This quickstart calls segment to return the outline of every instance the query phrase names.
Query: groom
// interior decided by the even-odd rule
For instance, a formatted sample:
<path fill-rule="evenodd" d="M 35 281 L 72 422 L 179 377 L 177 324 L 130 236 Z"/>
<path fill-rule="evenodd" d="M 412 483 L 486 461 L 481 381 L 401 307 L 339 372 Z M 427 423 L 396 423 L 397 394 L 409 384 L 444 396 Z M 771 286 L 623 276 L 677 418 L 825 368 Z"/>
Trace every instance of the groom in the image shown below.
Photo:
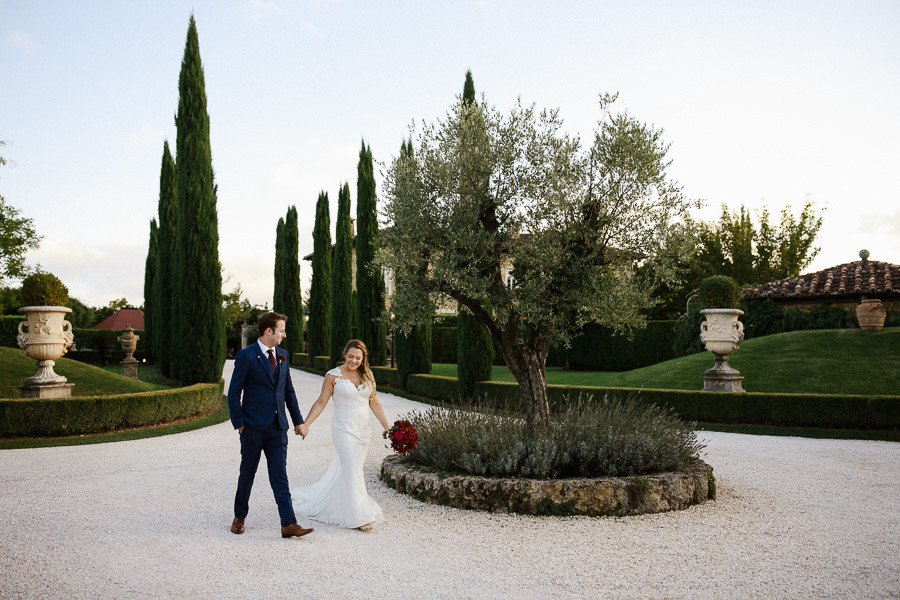
<path fill-rule="evenodd" d="M 231 422 L 240 435 L 241 449 L 240 471 L 234 505 L 234 516 L 231 531 L 236 534 L 244 533 L 244 521 L 248 513 L 251 490 L 262 452 L 266 455 L 269 480 L 277 503 L 282 527 L 282 538 L 302 536 L 314 531 L 297 525 L 291 498 L 286 470 L 288 421 L 285 408 L 290 414 L 296 434 L 306 438 L 308 427 L 302 418 L 286 361 L 289 353 L 277 347 L 285 337 L 285 315 L 267 311 L 258 318 L 258 342 L 240 351 L 236 356 L 228 394 L 228 400 Z"/>

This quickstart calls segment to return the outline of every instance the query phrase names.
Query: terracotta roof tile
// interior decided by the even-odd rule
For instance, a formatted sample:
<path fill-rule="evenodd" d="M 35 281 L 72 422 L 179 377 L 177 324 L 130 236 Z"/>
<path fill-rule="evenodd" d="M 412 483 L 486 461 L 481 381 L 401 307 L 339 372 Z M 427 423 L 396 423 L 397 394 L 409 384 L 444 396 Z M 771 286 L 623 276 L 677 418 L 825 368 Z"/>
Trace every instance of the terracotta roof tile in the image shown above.
<path fill-rule="evenodd" d="M 796 277 L 760 284 L 742 289 L 741 296 L 744 300 L 764 299 L 768 297 L 777 298 L 818 298 L 844 296 L 875 295 L 882 296 L 900 294 L 900 289 L 894 288 L 894 279 L 900 280 L 900 265 L 864 259 Z"/>

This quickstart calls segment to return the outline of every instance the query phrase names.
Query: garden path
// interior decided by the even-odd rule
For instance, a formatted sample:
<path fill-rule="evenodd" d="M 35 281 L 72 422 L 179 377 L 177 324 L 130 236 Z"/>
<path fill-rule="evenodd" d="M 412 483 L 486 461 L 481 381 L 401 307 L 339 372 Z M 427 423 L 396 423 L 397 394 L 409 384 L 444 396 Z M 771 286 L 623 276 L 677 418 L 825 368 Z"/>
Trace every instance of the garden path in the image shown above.
<path fill-rule="evenodd" d="M 469 512 L 421 503 L 385 487 L 376 476 L 387 450 L 374 417 L 366 477 L 370 493 L 381 505 L 388 521 L 370 534 L 300 520 L 301 525 L 315 525 L 315 533 L 300 539 L 281 540 L 278 516 L 263 466 L 258 474 L 244 536 L 229 533 L 239 458 L 239 441 L 229 422 L 183 434 L 97 445 L 0 451 L 0 513 L 4 517 L 0 541 L 0 598 L 369 598 L 381 596 L 432 598 L 771 598 L 775 597 L 884 598 L 900 596 L 900 511 L 900 443 L 702 433 L 718 482 L 718 500 L 678 512 L 622 518 L 555 518 Z M 314 481 L 325 470 L 332 456 L 329 407 L 305 440 L 290 436 L 288 470 L 292 487 Z M 291 370 L 304 414 L 317 396 L 322 377 Z M 423 405 L 385 393 L 380 396 L 390 419 Z"/>

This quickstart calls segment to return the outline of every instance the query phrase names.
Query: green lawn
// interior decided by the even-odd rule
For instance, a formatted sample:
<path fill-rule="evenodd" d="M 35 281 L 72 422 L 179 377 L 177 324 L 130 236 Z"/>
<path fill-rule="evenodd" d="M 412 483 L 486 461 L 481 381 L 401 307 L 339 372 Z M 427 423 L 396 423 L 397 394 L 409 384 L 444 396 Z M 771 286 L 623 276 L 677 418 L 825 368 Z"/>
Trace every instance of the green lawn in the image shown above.
<path fill-rule="evenodd" d="M 135 381 L 122 376 L 120 364 L 102 368 L 62 358 L 56 361 L 55 372 L 66 377 L 69 383 L 75 384 L 72 390 L 73 396 L 104 395 L 141 392 L 176 387 L 177 383 L 163 377 L 156 367 L 138 366 L 138 376 L 148 381 Z M 57 437 L 0 439 L 0 449 L 26 448 L 104 443 L 138 439 L 185 432 L 220 423 L 229 418 L 228 406 L 223 397 L 223 403 L 217 411 L 202 417 L 153 427 L 96 434 Z M 37 362 L 27 357 L 21 349 L 0 347 L 0 398 L 20 398 L 19 386 L 37 371 Z"/>
<path fill-rule="evenodd" d="M 152 369 L 146 372 L 156 383 L 132 380 L 121 375 L 121 366 L 106 369 L 65 358 L 59 358 L 53 368 L 56 373 L 67 378 L 68 383 L 75 384 L 72 390 L 72 396 L 107 395 L 148 391 L 167 388 L 173 386 L 163 384 L 157 370 L 155 375 Z M 27 357 L 21 349 L 0 347 L 0 398 L 16 398 L 21 396 L 19 388 L 27 378 L 33 376 L 37 371 L 37 362 Z M 142 376 L 144 368 L 138 367 L 138 377 Z"/>
<path fill-rule="evenodd" d="M 798 331 L 746 340 L 728 362 L 745 377 L 743 384 L 746 391 L 757 392 L 900 395 L 900 328 L 893 327 L 874 334 L 857 329 Z M 703 372 L 714 365 L 712 354 L 705 352 L 625 372 L 566 371 L 560 368 L 547 368 L 547 383 L 581 386 L 589 386 L 702 390 Z M 456 364 L 434 364 L 431 374 L 456 377 Z M 507 368 L 494 366 L 491 377 L 496 381 L 515 381 Z"/>

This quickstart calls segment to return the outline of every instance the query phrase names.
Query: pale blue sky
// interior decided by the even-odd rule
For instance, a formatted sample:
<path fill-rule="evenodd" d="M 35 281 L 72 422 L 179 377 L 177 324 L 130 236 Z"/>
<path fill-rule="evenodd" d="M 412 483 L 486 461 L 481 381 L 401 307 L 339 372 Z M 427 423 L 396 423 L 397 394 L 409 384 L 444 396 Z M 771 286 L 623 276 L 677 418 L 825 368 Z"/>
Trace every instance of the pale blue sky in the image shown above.
<path fill-rule="evenodd" d="M 168 139 L 174 151 L 178 77 L 189 16 L 194 12 L 205 70 L 213 156 L 219 192 L 220 259 L 231 278 L 226 291 L 239 282 L 252 302 L 271 304 L 275 225 L 291 203 L 299 207 L 301 255 L 311 252 L 314 208 L 319 189 L 328 190 L 334 215 L 339 184 L 349 180 L 355 209 L 356 166 L 363 137 L 379 162 L 395 156 L 411 122 L 441 117 L 462 89 L 466 69 L 472 69 L 477 92 L 505 111 L 520 97 L 541 107 L 559 107 L 568 131 L 589 139 L 598 115 L 598 93 L 619 91 L 617 108 L 665 129 L 674 175 L 689 196 L 707 201 L 701 218 L 717 219 L 722 204 L 759 208 L 765 200 L 775 218 L 786 203 L 798 211 L 808 197 L 827 210 L 820 240 L 823 249 L 810 271 L 852 261 L 863 246 L 878 260 L 900 263 L 900 193 L 895 179 L 900 163 L 900 1 L 524 2 L 501 1 L 391 2 L 252 0 L 78 1 L 0 0 L 0 136 L 9 165 L 0 170 L 0 194 L 32 220 L 45 241 L 29 258 L 65 281 L 72 295 L 95 307 L 121 297 L 140 305 L 150 219 L 156 215 L 162 142 Z M 309 278 L 309 263 L 302 263 L 302 278 Z"/>

